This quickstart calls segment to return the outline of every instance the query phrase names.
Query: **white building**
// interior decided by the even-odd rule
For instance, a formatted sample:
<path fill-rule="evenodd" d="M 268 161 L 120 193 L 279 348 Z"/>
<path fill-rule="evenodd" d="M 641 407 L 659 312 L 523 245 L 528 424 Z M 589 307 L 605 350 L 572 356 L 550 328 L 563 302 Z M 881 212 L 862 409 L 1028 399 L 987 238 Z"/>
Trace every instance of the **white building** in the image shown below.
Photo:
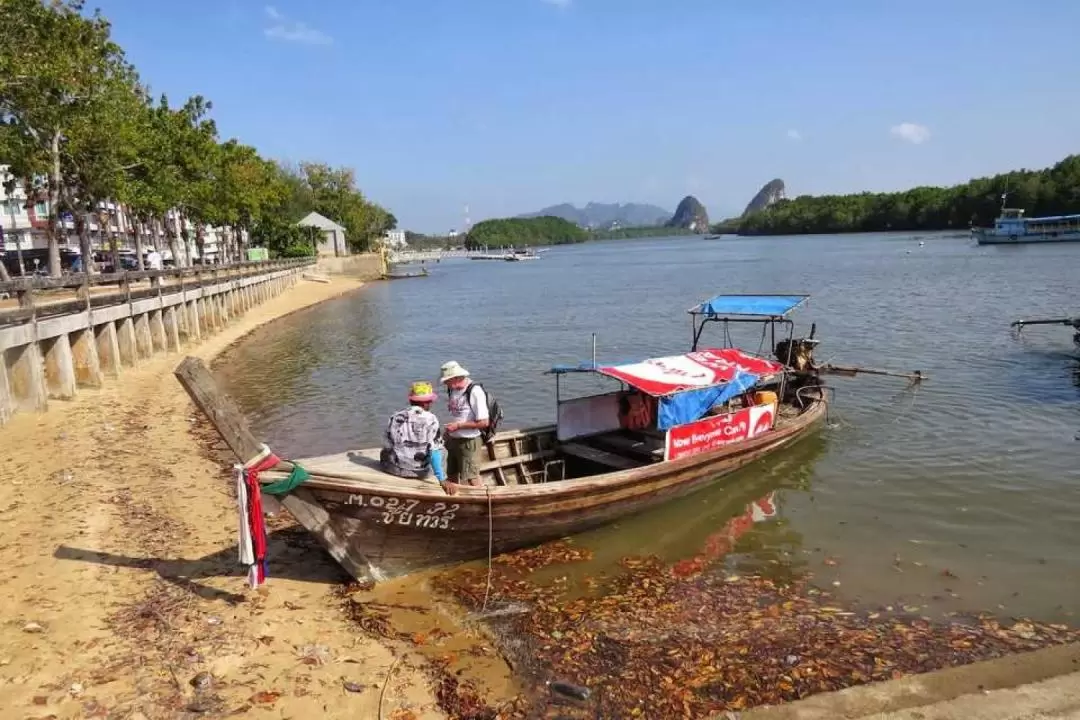
<path fill-rule="evenodd" d="M 166 228 L 178 236 L 182 263 L 186 265 L 198 257 L 195 223 L 182 219 L 176 210 L 165 213 L 164 226 L 141 227 L 124 206 L 108 201 L 99 204 L 99 212 L 90 216 L 88 227 L 92 249 L 107 250 L 113 237 L 122 248 L 134 248 L 135 234 L 140 234 L 144 248 L 158 247 L 167 261 L 172 259 Z M 16 183 L 10 195 L 3 188 L 11 178 L 6 165 L 0 165 L 0 229 L 2 233 L 0 251 L 41 249 L 48 248 L 48 230 L 49 204 L 43 201 L 29 204 L 22 183 Z M 204 254 L 206 262 L 222 262 L 225 230 L 208 225 L 204 230 Z M 58 222 L 64 231 L 59 240 L 59 246 L 79 250 L 80 246 L 75 219 L 70 213 L 64 213 Z M 247 231 L 241 231 L 240 248 L 248 245 Z M 186 245 L 182 239 L 185 231 L 189 239 Z M 106 219 L 104 228 L 100 227 L 102 216 Z"/>
<path fill-rule="evenodd" d="M 316 249 L 319 256 L 345 256 L 350 254 L 346 240 L 345 228 L 316 212 L 311 212 L 297 223 L 300 227 L 308 227 L 320 236 L 315 238 Z"/>
<path fill-rule="evenodd" d="M 407 246 L 406 234 L 404 230 L 400 229 L 396 229 L 387 231 L 384 237 L 385 244 L 390 248 L 403 248 Z"/>

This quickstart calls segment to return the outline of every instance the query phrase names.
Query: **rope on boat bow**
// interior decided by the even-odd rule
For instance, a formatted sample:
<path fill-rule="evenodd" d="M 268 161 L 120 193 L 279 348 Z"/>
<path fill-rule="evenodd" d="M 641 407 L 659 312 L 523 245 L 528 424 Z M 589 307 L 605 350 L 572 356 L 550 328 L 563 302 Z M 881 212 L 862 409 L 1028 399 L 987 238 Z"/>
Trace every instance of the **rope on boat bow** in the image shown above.
<path fill-rule="evenodd" d="M 239 516 L 239 562 L 248 567 L 248 582 L 250 587 L 255 588 L 263 584 L 266 578 L 266 559 L 267 537 L 262 505 L 262 493 L 266 492 L 277 496 L 290 492 L 309 478 L 309 474 L 302 466 L 294 464 L 292 471 L 287 478 L 263 485 L 259 481 L 259 474 L 278 465 L 282 461 L 266 444 L 262 444 L 260 452 L 242 465 L 234 465 Z"/>

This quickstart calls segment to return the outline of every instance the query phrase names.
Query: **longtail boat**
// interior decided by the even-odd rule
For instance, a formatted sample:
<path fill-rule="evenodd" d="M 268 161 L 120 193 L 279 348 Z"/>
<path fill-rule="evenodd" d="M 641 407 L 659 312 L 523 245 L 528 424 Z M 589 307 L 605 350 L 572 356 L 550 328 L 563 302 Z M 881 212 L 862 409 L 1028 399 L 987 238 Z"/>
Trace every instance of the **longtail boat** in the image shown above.
<path fill-rule="evenodd" d="M 460 486 L 452 497 L 433 481 L 399 478 L 380 469 L 378 447 L 282 462 L 256 441 L 233 402 L 219 393 L 203 363 L 190 357 L 177 368 L 176 375 L 246 467 L 262 466 L 257 483 L 287 483 L 302 467 L 304 482 L 286 490 L 282 503 L 355 578 L 376 581 L 424 568 L 480 558 L 585 531 L 695 491 L 752 462 L 784 448 L 811 432 L 826 416 L 827 394 L 813 361 L 814 329 L 807 338 L 794 338 L 794 323 L 787 317 L 808 299 L 808 295 L 723 295 L 692 308 L 693 340 L 690 352 L 622 364 L 585 363 L 551 368 L 556 384 L 556 417 L 553 425 L 500 432 L 485 446 L 480 487 Z M 760 323 L 763 340 L 771 330 L 772 359 L 728 346 L 699 348 L 703 330 L 711 323 Z M 570 373 L 587 373 L 613 381 L 611 391 L 564 400 L 561 379 Z"/>

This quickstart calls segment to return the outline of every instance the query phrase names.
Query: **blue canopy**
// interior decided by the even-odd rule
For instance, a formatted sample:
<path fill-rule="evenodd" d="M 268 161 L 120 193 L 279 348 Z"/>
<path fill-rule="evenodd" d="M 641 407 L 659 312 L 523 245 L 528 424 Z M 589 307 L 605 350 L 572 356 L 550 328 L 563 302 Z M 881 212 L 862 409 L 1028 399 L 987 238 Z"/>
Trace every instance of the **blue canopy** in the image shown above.
<path fill-rule="evenodd" d="M 759 380 L 759 376 L 740 370 L 730 382 L 724 385 L 718 385 L 660 398 L 658 410 L 657 425 L 659 430 L 667 430 L 674 426 L 696 421 L 702 418 L 711 407 L 721 404 L 754 387 Z"/>
<path fill-rule="evenodd" d="M 702 303 L 689 311 L 693 314 L 723 316 L 750 316 L 783 317 L 801 305 L 808 299 L 809 295 L 720 295 Z"/>

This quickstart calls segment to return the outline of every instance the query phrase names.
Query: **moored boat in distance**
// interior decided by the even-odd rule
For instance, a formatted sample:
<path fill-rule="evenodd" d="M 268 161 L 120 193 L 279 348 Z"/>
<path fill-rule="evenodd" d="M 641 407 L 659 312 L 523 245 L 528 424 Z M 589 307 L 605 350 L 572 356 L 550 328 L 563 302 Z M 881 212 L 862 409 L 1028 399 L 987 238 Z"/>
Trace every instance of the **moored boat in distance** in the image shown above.
<path fill-rule="evenodd" d="M 1080 214 L 1029 218 L 1024 218 L 1024 209 L 1004 207 L 992 228 L 972 228 L 972 233 L 979 245 L 1001 244 L 1024 244 L 1080 241 Z"/>

